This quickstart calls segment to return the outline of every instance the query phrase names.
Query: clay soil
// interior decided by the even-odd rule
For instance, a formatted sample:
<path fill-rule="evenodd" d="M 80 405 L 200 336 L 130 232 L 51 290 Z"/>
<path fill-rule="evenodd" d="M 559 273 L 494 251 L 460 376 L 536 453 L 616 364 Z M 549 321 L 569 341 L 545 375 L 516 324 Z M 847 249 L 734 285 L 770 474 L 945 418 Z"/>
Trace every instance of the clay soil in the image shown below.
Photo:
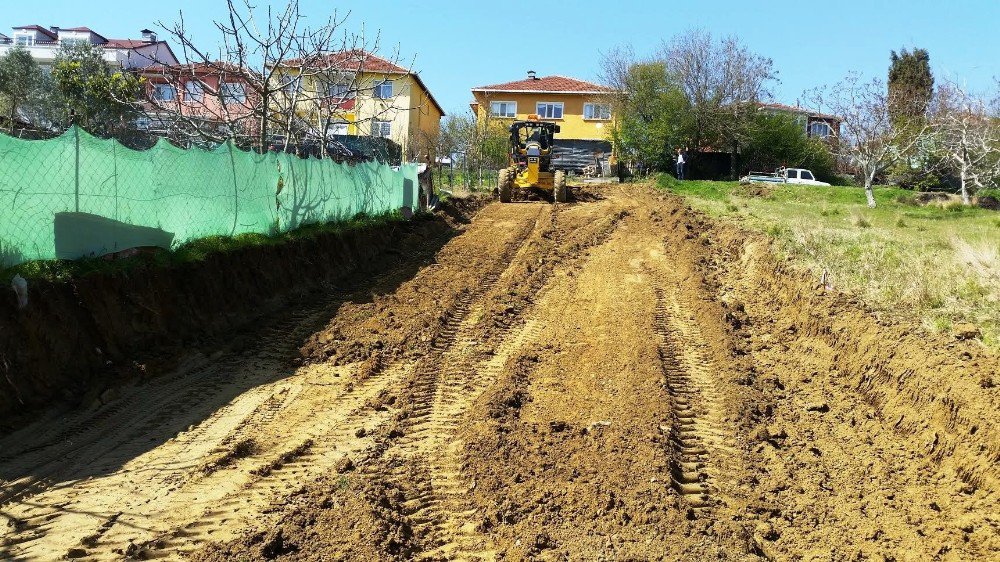
<path fill-rule="evenodd" d="M 777 258 L 766 240 L 689 211 L 679 200 L 642 186 L 616 185 L 579 190 L 568 205 L 539 202 L 486 206 L 442 246 L 404 257 L 404 268 L 354 281 L 358 289 L 294 311 L 241 343 L 194 355 L 172 372 L 120 389 L 108 401 L 47 418 L 0 440 L 0 560 L 340 560 L 1000 560 L 1000 388 L 1000 362 L 974 343 L 926 335 L 914 325 L 880 319 L 850 297 L 832 292 Z"/>

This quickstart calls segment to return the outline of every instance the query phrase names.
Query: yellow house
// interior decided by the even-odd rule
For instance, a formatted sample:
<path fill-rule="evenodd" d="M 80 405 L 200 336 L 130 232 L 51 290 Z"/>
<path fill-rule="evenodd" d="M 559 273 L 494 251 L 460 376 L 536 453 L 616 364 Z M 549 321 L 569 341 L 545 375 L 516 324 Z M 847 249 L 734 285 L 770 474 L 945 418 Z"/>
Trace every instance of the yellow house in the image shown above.
<path fill-rule="evenodd" d="M 306 129 L 314 132 L 314 136 L 324 138 L 329 135 L 377 136 L 387 138 L 401 145 L 404 161 L 424 161 L 434 156 L 433 152 L 440 129 L 440 120 L 446 114 L 417 74 L 380 57 L 358 49 L 328 54 L 315 60 L 303 61 L 289 61 L 276 76 L 285 85 L 281 97 L 273 102 L 278 106 L 294 107 L 296 114 Z"/>
<path fill-rule="evenodd" d="M 539 119 L 559 123 L 561 131 L 555 139 L 556 168 L 579 171 L 585 166 L 597 162 L 606 163 L 612 152 L 609 128 L 612 122 L 611 105 L 606 101 L 611 91 L 606 87 L 573 78 L 558 76 L 537 77 L 532 70 L 524 80 L 473 88 L 472 93 L 474 98 L 471 107 L 478 119 L 525 120 L 530 115 L 537 115 Z"/>

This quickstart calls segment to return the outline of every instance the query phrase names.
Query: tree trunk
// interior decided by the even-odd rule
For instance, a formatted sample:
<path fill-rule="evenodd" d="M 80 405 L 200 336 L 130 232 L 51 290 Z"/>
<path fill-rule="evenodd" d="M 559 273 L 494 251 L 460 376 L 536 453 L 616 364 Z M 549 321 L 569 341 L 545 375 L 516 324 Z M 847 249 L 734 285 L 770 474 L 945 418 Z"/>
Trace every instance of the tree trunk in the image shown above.
<path fill-rule="evenodd" d="M 873 184 L 873 176 L 866 176 L 865 181 L 865 193 L 867 201 L 868 208 L 875 208 L 877 203 L 874 197 L 872 182 Z"/>
<path fill-rule="evenodd" d="M 963 205 L 971 205 L 971 201 L 968 190 L 967 183 L 967 175 L 964 166 L 960 173 L 961 198 Z"/>

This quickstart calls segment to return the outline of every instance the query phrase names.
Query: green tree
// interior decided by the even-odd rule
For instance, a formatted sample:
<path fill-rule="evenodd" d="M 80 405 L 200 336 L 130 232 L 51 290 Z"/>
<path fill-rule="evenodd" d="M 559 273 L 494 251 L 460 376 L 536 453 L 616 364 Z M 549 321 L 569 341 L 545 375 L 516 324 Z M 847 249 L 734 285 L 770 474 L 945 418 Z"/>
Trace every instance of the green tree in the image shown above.
<path fill-rule="evenodd" d="M 12 133 L 19 116 L 19 111 L 25 109 L 28 104 L 36 95 L 42 83 L 43 75 L 39 67 L 31 55 L 25 49 L 17 47 L 0 57 L 0 105 L 8 122 L 8 131 Z"/>
<path fill-rule="evenodd" d="M 75 116 L 75 122 L 93 132 L 100 134 L 112 134 L 132 127 L 131 122 L 138 114 L 136 103 L 143 89 L 142 80 L 134 75 L 113 67 L 102 58 L 102 51 L 88 43 L 61 47 L 53 66 L 52 75 L 67 112 Z"/>
<path fill-rule="evenodd" d="M 911 137 L 926 126 L 929 107 L 934 95 L 935 82 L 930 68 L 928 51 L 916 48 L 911 52 L 903 49 L 898 53 L 891 51 L 891 63 L 888 73 L 888 92 L 889 114 L 893 127 L 897 129 L 906 137 Z M 913 150 L 893 166 L 888 172 L 888 181 L 907 188 L 934 189 L 942 185 L 942 179 L 938 172 L 938 158 L 924 140 L 914 145 Z"/>
<path fill-rule="evenodd" d="M 934 79 L 930 68 L 928 52 L 924 49 L 915 49 L 911 52 L 904 48 L 898 53 L 891 51 L 891 63 L 888 73 L 888 87 L 890 102 L 890 115 L 895 126 L 903 126 L 915 119 L 924 119 L 933 96 L 934 86 Z"/>
<path fill-rule="evenodd" d="M 680 87 L 667 73 L 664 62 L 638 63 L 632 67 L 628 78 L 629 96 L 622 109 L 620 122 L 613 130 L 617 144 L 623 148 L 626 154 L 630 153 L 647 167 L 660 170 L 666 170 L 671 168 L 676 148 L 687 146 L 692 135 L 693 125 L 689 103 Z"/>
<path fill-rule="evenodd" d="M 807 136 L 802 124 L 794 117 L 788 115 L 760 111 L 751 120 L 748 126 L 747 139 L 742 146 L 740 157 L 744 169 L 766 171 L 782 166 L 808 168 L 822 181 L 835 181 L 835 159 L 825 141 Z"/>

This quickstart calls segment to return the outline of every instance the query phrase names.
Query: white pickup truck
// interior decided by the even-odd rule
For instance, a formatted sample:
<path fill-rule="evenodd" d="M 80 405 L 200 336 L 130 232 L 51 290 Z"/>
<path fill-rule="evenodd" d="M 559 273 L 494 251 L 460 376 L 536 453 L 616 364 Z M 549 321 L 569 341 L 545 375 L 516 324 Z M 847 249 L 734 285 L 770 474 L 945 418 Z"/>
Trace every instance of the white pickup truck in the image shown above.
<path fill-rule="evenodd" d="M 830 186 L 829 183 L 818 181 L 810 170 L 798 168 L 780 168 L 771 174 L 755 172 L 751 172 L 746 176 L 740 178 L 741 183 L 761 182 L 776 183 L 785 183 L 818 186 Z"/>

